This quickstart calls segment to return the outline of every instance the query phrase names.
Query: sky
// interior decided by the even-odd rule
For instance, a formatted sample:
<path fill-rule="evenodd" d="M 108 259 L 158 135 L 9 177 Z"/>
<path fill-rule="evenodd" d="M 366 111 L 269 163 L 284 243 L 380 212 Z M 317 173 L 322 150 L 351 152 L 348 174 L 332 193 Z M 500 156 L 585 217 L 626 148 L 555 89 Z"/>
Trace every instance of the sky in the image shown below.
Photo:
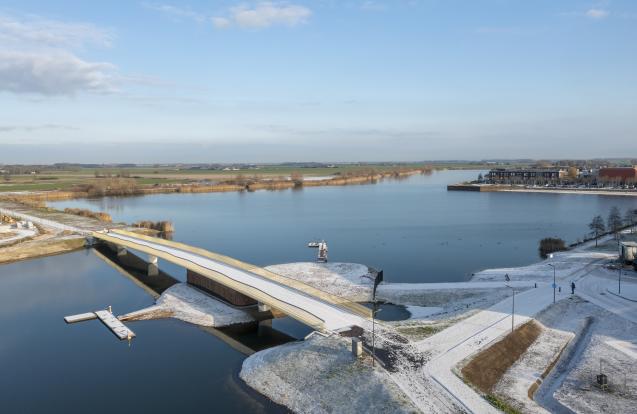
<path fill-rule="evenodd" d="M 109 162 L 161 163 L 165 162 L 206 163 L 306 161 L 404 161 L 461 159 L 637 157 L 637 2 L 630 0 L 435 0 L 195 1 L 62 1 L 0 0 L 0 163 Z"/>

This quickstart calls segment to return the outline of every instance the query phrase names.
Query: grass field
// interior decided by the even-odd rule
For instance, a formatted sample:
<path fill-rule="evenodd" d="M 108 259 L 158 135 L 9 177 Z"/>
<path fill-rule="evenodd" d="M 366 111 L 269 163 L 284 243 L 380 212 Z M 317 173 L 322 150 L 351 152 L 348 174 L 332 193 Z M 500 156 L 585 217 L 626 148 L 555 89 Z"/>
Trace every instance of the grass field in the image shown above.
<path fill-rule="evenodd" d="M 216 169 L 194 169 L 186 167 L 149 167 L 145 166 L 125 168 L 106 167 L 90 168 L 76 167 L 65 169 L 39 168 L 36 173 L 5 175 L 0 178 L 0 192 L 23 191 L 68 190 L 81 184 L 85 184 L 99 177 L 111 175 L 129 177 L 135 180 L 136 185 L 145 186 L 198 183 L 206 181 L 217 182 L 235 178 L 240 175 L 248 177 L 257 176 L 261 178 L 269 178 L 288 177 L 293 173 L 298 173 L 306 177 L 322 177 L 352 174 L 363 171 L 375 170 L 379 172 L 400 169 L 421 168 L 425 164 L 407 163 L 399 163 L 395 164 L 383 163 L 381 164 L 337 164 L 332 168 L 322 167 L 318 168 L 283 165 L 263 165 L 256 168 L 249 168 L 227 171 Z M 475 163 L 443 163 L 427 165 L 435 169 L 488 169 L 487 164 L 477 162 Z"/>

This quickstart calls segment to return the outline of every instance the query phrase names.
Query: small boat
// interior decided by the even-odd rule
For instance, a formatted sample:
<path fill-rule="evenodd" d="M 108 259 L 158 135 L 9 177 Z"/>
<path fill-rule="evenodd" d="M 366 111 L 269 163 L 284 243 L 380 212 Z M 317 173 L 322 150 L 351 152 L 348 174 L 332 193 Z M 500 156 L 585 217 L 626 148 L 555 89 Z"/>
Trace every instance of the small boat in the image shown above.
<path fill-rule="evenodd" d="M 312 241 L 314 242 L 309 242 L 307 246 L 310 248 L 318 248 L 320 246 L 320 242 Z"/>

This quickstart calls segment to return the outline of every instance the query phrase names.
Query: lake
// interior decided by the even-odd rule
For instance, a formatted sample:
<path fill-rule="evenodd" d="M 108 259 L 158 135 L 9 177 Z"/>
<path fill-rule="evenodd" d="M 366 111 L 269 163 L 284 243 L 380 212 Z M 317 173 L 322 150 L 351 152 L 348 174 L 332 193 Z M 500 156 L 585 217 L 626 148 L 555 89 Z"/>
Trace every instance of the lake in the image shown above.
<path fill-rule="evenodd" d="M 313 260 L 316 251 L 306 247 L 308 241 L 324 239 L 328 242 L 330 260 L 362 263 L 384 270 L 386 280 L 398 282 L 466 281 L 473 272 L 486 268 L 525 265 L 537 260 L 538 241 L 552 235 L 571 243 L 588 233 L 588 224 L 596 213 L 606 217 L 612 205 L 617 205 L 623 211 L 627 208 L 637 208 L 637 198 L 627 197 L 562 194 L 446 192 L 446 185 L 477 177 L 479 171 L 436 171 L 431 175 L 419 175 L 401 180 L 386 180 L 374 185 L 357 185 L 337 187 L 318 187 L 296 190 L 193 194 L 167 194 L 138 197 L 116 197 L 93 200 L 74 200 L 49 203 L 55 208 L 78 207 L 109 212 L 115 220 L 129 223 L 140 220 L 171 220 L 175 226 L 174 239 L 222 253 L 258 265 Z"/>
<path fill-rule="evenodd" d="M 446 192 L 446 185 L 478 176 L 478 171 L 443 171 L 401 180 L 385 180 L 378 184 L 248 193 L 175 194 L 54 202 L 54 208 L 79 207 L 109 212 L 117 221 L 170 220 L 176 225 L 175 239 L 261 265 L 313 260 L 317 251 L 305 247 L 310 240 L 325 239 L 329 244 L 331 261 L 361 262 L 385 270 L 386 280 L 400 282 L 466 281 L 472 273 L 483 268 L 522 265 L 538 260 L 537 245 L 542 237 L 559 236 L 570 242 L 584 235 L 594 214 L 606 215 L 611 206 L 637 208 L 636 198 L 582 195 Z M 137 335 L 131 347 L 117 340 L 97 320 L 68 326 L 62 321 L 65 315 L 112 307 L 118 315 L 153 304 L 153 298 L 94 254 L 91 249 L 68 254 L 0 266 L 0 406 L 5 413 L 89 412 L 93 413 L 138 412 L 168 413 L 241 412 L 272 413 L 286 411 L 246 387 L 237 376 L 245 356 L 215 335 L 203 329 L 175 320 L 140 321 L 129 324 Z M 307 331 L 288 319 L 276 321 L 274 327 L 297 338 Z M 245 343 L 267 342 L 273 339 L 266 334 L 244 334 Z M 160 262 L 160 267 L 183 281 L 184 270 Z"/>

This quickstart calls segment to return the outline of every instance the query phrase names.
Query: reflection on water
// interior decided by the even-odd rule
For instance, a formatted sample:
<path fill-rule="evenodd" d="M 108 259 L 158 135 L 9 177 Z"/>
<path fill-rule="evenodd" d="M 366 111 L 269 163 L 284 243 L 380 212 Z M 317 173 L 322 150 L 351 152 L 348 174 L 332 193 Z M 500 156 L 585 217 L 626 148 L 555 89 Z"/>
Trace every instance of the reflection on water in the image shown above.
<path fill-rule="evenodd" d="M 105 308 L 110 304 L 118 315 L 152 305 L 154 300 L 148 293 L 123 276 L 88 249 L 74 253 L 0 266 L 0 368 L 0 400 L 2 411 L 7 413 L 70 412 L 112 413 L 117 412 L 146 412 L 163 413 L 186 412 L 284 412 L 284 410 L 247 388 L 237 376 L 244 358 L 243 354 L 207 331 L 173 319 L 133 322 L 130 326 L 138 335 L 130 349 L 125 341 L 117 341 L 97 320 L 67 326 L 62 316 Z M 257 336 L 259 332 L 254 329 L 247 335 Z M 279 343 L 284 335 L 278 334 Z"/>
<path fill-rule="evenodd" d="M 314 252 L 306 248 L 307 241 L 324 238 L 329 243 L 331 260 L 363 263 L 384 270 L 386 281 L 414 282 L 466 281 L 473 272 L 486 268 L 524 265 L 538 260 L 537 250 L 539 239 L 555 236 L 571 242 L 586 235 L 591 218 L 598 214 L 606 216 L 611 206 L 616 205 L 622 209 L 637 208 L 637 198 L 564 194 L 446 192 L 446 185 L 477 177 L 479 171 L 442 171 L 427 175 L 419 175 L 397 180 L 385 180 L 373 185 L 355 185 L 340 187 L 316 187 L 293 191 L 260 191 L 249 193 L 163 194 L 129 198 L 108 198 L 97 200 L 73 200 L 50 203 L 56 208 L 77 207 L 108 211 L 117 221 L 170 220 L 175 226 L 174 239 L 205 248 L 259 265 L 314 260 Z M 170 272 L 180 278 L 179 269 Z"/>

